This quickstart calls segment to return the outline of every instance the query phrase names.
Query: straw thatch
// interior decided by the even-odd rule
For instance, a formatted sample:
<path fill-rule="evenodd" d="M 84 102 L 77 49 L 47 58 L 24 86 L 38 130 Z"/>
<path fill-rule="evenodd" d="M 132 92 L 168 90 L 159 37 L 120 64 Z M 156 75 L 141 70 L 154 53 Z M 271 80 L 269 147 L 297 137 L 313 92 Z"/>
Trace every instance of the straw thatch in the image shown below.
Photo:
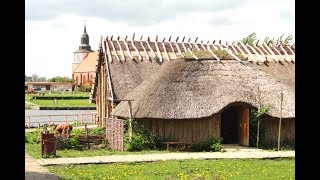
<path fill-rule="evenodd" d="M 284 93 L 283 102 L 282 117 L 295 117 L 295 99 L 294 78 L 294 64 L 289 64 L 283 65 L 279 63 L 272 63 L 257 65 L 248 62 L 240 63 L 234 60 L 227 60 L 220 63 L 214 60 L 198 61 L 175 60 L 162 65 L 163 67 L 156 72 L 149 79 L 147 74 L 137 78 L 146 78 L 144 81 L 125 97 L 125 99 L 135 99 L 132 103 L 133 117 L 137 118 L 184 119 L 208 117 L 220 111 L 229 104 L 236 102 L 242 102 L 257 107 L 260 105 L 270 105 L 271 108 L 268 114 L 275 117 L 280 117 L 280 93 Z M 128 107 L 127 102 L 120 102 L 112 112 L 114 116 L 124 117 L 128 117 Z M 127 88 L 124 83 L 122 88 Z M 124 69 L 122 67 L 116 70 Z M 117 82 L 114 78 L 113 82 Z"/>

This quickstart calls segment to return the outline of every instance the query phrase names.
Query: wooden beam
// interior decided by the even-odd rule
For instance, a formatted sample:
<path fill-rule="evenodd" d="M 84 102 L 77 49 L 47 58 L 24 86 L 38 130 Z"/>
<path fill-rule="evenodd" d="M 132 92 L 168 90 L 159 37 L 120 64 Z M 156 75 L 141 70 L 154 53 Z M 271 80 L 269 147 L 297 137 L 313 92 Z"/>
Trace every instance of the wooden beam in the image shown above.
<path fill-rule="evenodd" d="M 292 54 L 293 57 L 292 58 L 293 61 L 295 61 L 295 54 L 291 48 L 292 47 L 288 46 L 287 47 Z"/>
<path fill-rule="evenodd" d="M 232 43 L 228 46 L 230 46 L 234 53 L 238 54 L 238 52 L 234 47 Z"/>
<path fill-rule="evenodd" d="M 164 42 L 166 38 L 164 36 L 164 38 L 161 43 L 163 47 L 165 55 L 166 55 L 168 61 L 170 61 L 170 58 L 166 50 L 166 48 Z"/>
<path fill-rule="evenodd" d="M 240 44 L 243 48 L 244 46 L 244 48 L 247 52 L 249 55 L 250 58 L 251 56 L 251 58 L 254 62 L 258 62 L 257 61 L 254 56 L 253 56 L 251 52 L 246 46 L 246 44 L 245 46 L 241 40 L 240 42 Z M 247 60 L 251 61 L 249 59 Z"/>
<path fill-rule="evenodd" d="M 263 43 L 260 47 L 266 52 L 268 56 L 266 56 L 267 58 L 266 57 L 267 61 L 269 58 L 272 59 L 272 55 L 264 48 Z"/>
<path fill-rule="evenodd" d="M 184 52 L 187 52 L 187 50 L 184 44 L 185 36 L 184 36 L 182 40 L 182 46 L 184 50 Z"/>
<path fill-rule="evenodd" d="M 168 42 L 173 53 L 174 57 L 174 59 L 177 59 L 177 57 L 173 47 L 171 43 L 171 35 L 168 40 Z"/>
<path fill-rule="evenodd" d="M 191 53 L 192 56 L 197 60 L 198 60 L 198 57 L 194 55 L 190 49 L 188 47 L 187 50 L 190 54 Z"/>
<path fill-rule="evenodd" d="M 108 83 L 110 91 L 111 99 L 112 101 L 113 99 L 113 87 L 111 85 L 111 78 L 110 73 L 109 64 L 108 62 L 104 63 L 106 64 L 106 68 L 108 79 Z M 103 49 L 104 47 L 104 52 L 107 52 L 105 51 L 106 49 L 107 43 L 104 43 Z M 105 59 L 107 59 L 107 54 L 103 54 L 105 55 Z M 102 117 L 100 117 L 101 119 L 102 122 Z M 100 95 L 101 97 L 101 94 Z"/>
<path fill-rule="evenodd" d="M 177 42 L 179 38 L 179 36 L 176 38 L 175 45 L 177 49 L 179 54 L 182 55 L 181 51 L 177 43 Z"/>
<path fill-rule="evenodd" d="M 248 59 L 248 57 L 242 50 L 238 45 L 237 43 L 231 43 L 236 47 L 238 48 L 236 49 L 240 49 L 239 50 L 244 57 Z"/>
<path fill-rule="evenodd" d="M 119 58 L 113 43 L 113 34 L 110 39 L 110 42 L 112 47 L 117 60 L 120 62 L 120 58 Z"/>
<path fill-rule="evenodd" d="M 286 61 L 284 56 L 275 48 L 277 47 L 270 47 L 273 48 L 279 55 L 278 56 L 282 57 L 278 59 L 280 60 L 281 62 L 281 60 Z"/>
<path fill-rule="evenodd" d="M 106 47 L 105 49 L 107 50 L 104 52 L 108 52 L 106 53 L 108 56 L 108 58 L 109 62 L 113 62 L 113 61 L 110 49 L 108 43 L 109 39 L 108 41 L 108 36 L 107 36 L 105 41 L 104 42 L 104 43 Z"/>
<path fill-rule="evenodd" d="M 227 48 L 225 48 L 220 44 L 218 44 L 218 48 L 219 47 L 223 50 L 227 51 L 228 53 L 229 54 L 238 61 L 241 62 L 242 62 L 242 60 L 236 56 L 236 55 L 232 53 L 232 51 L 228 49 L 228 45 Z"/>
<path fill-rule="evenodd" d="M 150 40 L 150 37 L 148 37 L 146 42 L 147 42 L 148 47 L 152 53 L 153 57 L 154 60 L 156 58 L 156 54 L 155 53 L 151 47 L 150 42 L 149 44 Z"/>
<path fill-rule="evenodd" d="M 188 42 L 187 42 L 189 46 L 189 50 L 190 48 L 192 51 L 193 48 L 191 42 L 190 44 L 191 38 L 192 37 L 189 37 Z"/>
<path fill-rule="evenodd" d="M 126 60 L 124 54 L 124 53 L 121 46 L 119 41 L 120 37 L 121 36 L 118 36 L 116 42 L 117 40 L 117 43 L 119 47 L 122 59 L 120 59 L 125 61 Z"/>
<path fill-rule="evenodd" d="M 282 44 L 279 46 L 284 53 L 285 53 L 286 59 L 288 61 L 293 61 L 286 51 L 283 47 Z"/>
<path fill-rule="evenodd" d="M 218 50 L 220 49 L 216 47 L 215 44 L 215 39 L 212 43 L 212 46 L 214 50 Z"/>
<path fill-rule="evenodd" d="M 196 48 L 197 50 L 201 50 L 200 49 L 197 44 L 196 41 L 197 43 L 198 37 L 196 37 L 195 42 L 194 40 L 193 44 Z"/>
<path fill-rule="evenodd" d="M 203 50 L 208 50 L 204 47 L 203 43 L 203 40 L 201 40 L 200 44 Z"/>
<path fill-rule="evenodd" d="M 259 52 L 263 58 L 263 61 L 261 62 L 265 62 L 267 59 L 266 55 L 261 51 L 259 47 L 257 47 L 258 45 L 259 39 L 258 41 L 255 45 L 254 43 L 254 48 L 256 48 Z"/>
<path fill-rule="evenodd" d="M 273 52 L 265 42 L 263 44 L 270 53 L 275 61 L 278 62 L 279 62 L 279 60 Z"/>
<path fill-rule="evenodd" d="M 131 40 L 131 42 L 133 47 L 138 55 L 139 60 L 142 61 L 142 57 L 140 53 L 136 47 L 134 43 L 135 34 L 134 32 Z"/>
<path fill-rule="evenodd" d="M 247 43 L 248 48 L 252 49 L 255 54 L 261 62 L 264 62 L 265 60 L 263 57 L 262 58 L 258 52 L 257 52 L 255 48 L 248 44 Z"/>
<path fill-rule="evenodd" d="M 141 35 L 141 37 L 139 41 L 143 49 L 147 59 L 150 60 L 151 60 L 144 46 L 143 45 L 142 40 L 141 42 L 143 35 Z"/>
<path fill-rule="evenodd" d="M 214 57 L 214 58 L 220 62 L 221 62 L 220 58 L 214 53 L 213 52 L 210 48 L 209 41 L 206 43 L 207 49 Z"/>
<path fill-rule="evenodd" d="M 155 44 L 158 55 L 160 62 L 162 62 L 162 57 L 161 53 L 157 44 L 158 40 L 158 35 L 156 35 Z"/>
<path fill-rule="evenodd" d="M 126 41 L 128 36 L 127 35 L 123 41 L 126 47 L 127 53 L 132 61 L 133 59 L 134 61 L 134 58 L 131 53 L 129 49 L 128 45 Z"/>

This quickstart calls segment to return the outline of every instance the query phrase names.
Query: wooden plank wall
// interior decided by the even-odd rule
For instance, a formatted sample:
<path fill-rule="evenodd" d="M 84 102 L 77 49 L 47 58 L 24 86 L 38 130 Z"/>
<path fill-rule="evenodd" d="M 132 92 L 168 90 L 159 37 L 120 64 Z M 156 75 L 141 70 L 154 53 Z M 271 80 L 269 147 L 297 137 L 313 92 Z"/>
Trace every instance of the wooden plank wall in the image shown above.
<path fill-rule="evenodd" d="M 155 135 L 159 136 L 161 140 L 168 141 L 197 142 L 207 140 L 211 138 L 216 138 L 220 137 L 220 127 L 221 115 L 220 113 L 213 116 L 205 118 L 197 119 L 175 119 L 171 120 L 163 119 L 137 119 L 135 120 L 142 124 L 147 128 L 150 129 Z"/>
<path fill-rule="evenodd" d="M 266 145 L 273 146 L 277 146 L 278 138 L 279 118 L 278 118 L 267 116 L 268 117 L 264 117 L 261 122 L 262 124 L 265 128 L 265 141 Z M 280 143 L 281 145 L 288 144 L 293 144 L 295 141 L 295 118 L 282 118 L 281 123 L 281 136 Z"/>

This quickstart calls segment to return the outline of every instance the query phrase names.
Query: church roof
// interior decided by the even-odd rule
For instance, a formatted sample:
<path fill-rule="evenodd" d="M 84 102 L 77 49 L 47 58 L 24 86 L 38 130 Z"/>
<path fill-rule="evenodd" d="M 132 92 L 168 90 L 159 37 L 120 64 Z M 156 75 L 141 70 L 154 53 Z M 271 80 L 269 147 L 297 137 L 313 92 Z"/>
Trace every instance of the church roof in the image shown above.
<path fill-rule="evenodd" d="M 96 61 L 98 58 L 98 53 L 96 52 L 90 52 L 86 57 L 86 58 L 81 61 L 81 62 L 74 71 L 74 73 L 89 72 L 95 72 L 95 67 Z"/>

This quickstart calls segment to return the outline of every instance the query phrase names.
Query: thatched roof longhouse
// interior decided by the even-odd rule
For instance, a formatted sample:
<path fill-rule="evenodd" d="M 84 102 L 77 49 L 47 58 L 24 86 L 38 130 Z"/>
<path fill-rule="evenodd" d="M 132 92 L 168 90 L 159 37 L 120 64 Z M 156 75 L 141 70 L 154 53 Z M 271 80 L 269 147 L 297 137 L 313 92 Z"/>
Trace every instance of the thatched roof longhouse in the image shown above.
<path fill-rule="evenodd" d="M 229 104 L 235 102 L 243 102 L 256 107 L 260 105 L 271 105 L 269 115 L 276 117 L 280 117 L 280 93 L 284 94 L 282 117 L 295 117 L 295 91 L 293 86 L 284 79 L 275 77 L 285 77 L 289 74 L 281 74 L 285 71 L 272 71 L 268 72 L 260 69 L 266 69 L 271 67 L 275 69 L 282 69 L 283 65 L 276 63 L 269 63 L 267 67 L 260 68 L 256 65 L 254 66 L 249 63 L 240 63 L 234 60 L 225 61 L 221 63 L 212 60 L 200 61 L 187 61 L 180 59 L 166 64 L 150 78 L 144 81 L 130 93 L 124 99 L 134 99 L 132 105 L 134 118 L 184 119 L 208 117 L 220 111 Z M 127 102 L 122 102 L 113 110 L 112 115 L 123 117 L 128 117 L 128 107 Z M 294 75 L 294 64 L 289 64 L 286 68 L 291 69 L 291 75 Z M 288 79 L 295 79 L 292 76 Z M 272 74 L 273 73 L 278 73 L 278 75 Z"/>

